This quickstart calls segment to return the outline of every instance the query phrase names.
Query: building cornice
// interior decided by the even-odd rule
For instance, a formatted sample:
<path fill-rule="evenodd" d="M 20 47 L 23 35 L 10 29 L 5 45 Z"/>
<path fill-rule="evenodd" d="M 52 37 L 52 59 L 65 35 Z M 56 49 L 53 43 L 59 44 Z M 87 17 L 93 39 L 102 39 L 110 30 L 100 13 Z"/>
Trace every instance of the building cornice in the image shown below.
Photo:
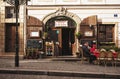
<path fill-rule="evenodd" d="M 111 4 L 101 5 L 103 4 L 99 5 L 101 4 L 97 5 L 29 5 L 28 4 L 27 9 L 54 9 L 60 7 L 64 7 L 70 9 L 120 9 L 120 4 L 115 4 L 117 5 L 113 4 L 115 5 Z"/>

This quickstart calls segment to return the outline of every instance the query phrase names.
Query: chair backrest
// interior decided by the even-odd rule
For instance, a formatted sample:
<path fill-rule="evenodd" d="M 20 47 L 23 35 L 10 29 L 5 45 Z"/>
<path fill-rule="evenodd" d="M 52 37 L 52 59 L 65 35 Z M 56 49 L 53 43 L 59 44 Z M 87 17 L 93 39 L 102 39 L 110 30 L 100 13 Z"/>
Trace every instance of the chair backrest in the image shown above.
<path fill-rule="evenodd" d="M 105 58 L 106 56 L 106 52 L 102 51 L 101 53 L 100 51 L 99 58 Z"/>
<path fill-rule="evenodd" d="M 83 58 L 83 49 L 81 47 L 77 50 L 79 50 L 79 52 Z"/>
<path fill-rule="evenodd" d="M 109 61 L 113 60 L 114 57 L 112 52 L 110 51 L 106 53 L 106 60 L 110 60 Z"/>
<path fill-rule="evenodd" d="M 111 52 L 107 52 L 106 55 L 107 58 L 113 58 L 113 53 Z"/>

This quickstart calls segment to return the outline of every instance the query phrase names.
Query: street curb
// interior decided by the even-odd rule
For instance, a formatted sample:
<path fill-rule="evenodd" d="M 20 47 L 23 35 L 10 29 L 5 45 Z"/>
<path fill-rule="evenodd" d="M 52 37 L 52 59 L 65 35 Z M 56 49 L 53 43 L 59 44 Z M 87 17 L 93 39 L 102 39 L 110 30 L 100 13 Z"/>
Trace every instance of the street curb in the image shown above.
<path fill-rule="evenodd" d="M 81 72 L 69 71 L 65 71 L 51 70 L 38 70 L 24 69 L 6 69 L 0 68 L 0 74 L 16 74 L 31 75 L 41 75 L 56 76 L 62 76 L 77 77 L 82 77 L 97 78 L 109 78 L 120 79 L 120 74 L 105 73 L 100 72 L 102 73 L 90 72 Z"/>

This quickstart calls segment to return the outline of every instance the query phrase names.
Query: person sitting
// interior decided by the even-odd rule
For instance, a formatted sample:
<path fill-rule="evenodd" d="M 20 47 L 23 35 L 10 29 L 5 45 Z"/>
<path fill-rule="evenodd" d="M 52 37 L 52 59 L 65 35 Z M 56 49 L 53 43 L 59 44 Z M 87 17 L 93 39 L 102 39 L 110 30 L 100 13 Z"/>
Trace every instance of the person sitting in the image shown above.
<path fill-rule="evenodd" d="M 93 53 L 95 51 L 96 47 L 96 45 L 94 43 L 90 49 L 90 52 Z"/>
<path fill-rule="evenodd" d="M 95 43 L 94 45 L 93 43 L 92 48 L 90 48 L 90 53 L 94 54 L 96 57 L 97 59 L 99 56 L 99 51 L 97 49 Z"/>
<path fill-rule="evenodd" d="M 89 58 L 89 63 L 93 63 L 94 60 L 96 60 L 96 56 L 93 55 L 95 54 L 90 53 L 89 44 L 88 42 L 85 42 L 82 47 L 83 52 L 83 56 Z"/>
<path fill-rule="evenodd" d="M 93 53 L 96 57 L 97 59 L 99 57 L 100 53 L 98 50 L 99 49 L 95 49 L 93 52 Z"/>

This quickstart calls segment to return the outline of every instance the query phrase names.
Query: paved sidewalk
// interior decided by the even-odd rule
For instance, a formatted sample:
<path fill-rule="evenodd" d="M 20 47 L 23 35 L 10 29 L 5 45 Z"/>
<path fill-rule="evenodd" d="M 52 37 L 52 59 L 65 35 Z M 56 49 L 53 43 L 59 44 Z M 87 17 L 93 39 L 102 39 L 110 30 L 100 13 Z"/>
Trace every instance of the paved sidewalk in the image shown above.
<path fill-rule="evenodd" d="M 120 66 L 115 67 L 111 66 L 105 66 L 107 67 L 100 65 L 96 65 L 90 64 L 87 62 L 82 63 L 79 61 L 52 61 L 50 57 L 50 59 L 20 59 L 20 65 L 19 67 L 15 67 L 14 64 L 14 59 L 12 58 L 9 59 L 5 58 L 0 58 L 0 73 L 5 73 L 10 74 L 8 73 L 17 74 L 25 74 L 44 75 L 61 76 L 67 76 L 84 77 L 89 77 L 93 78 L 91 77 L 102 78 L 109 78 L 118 79 L 118 78 L 120 79 Z"/>

